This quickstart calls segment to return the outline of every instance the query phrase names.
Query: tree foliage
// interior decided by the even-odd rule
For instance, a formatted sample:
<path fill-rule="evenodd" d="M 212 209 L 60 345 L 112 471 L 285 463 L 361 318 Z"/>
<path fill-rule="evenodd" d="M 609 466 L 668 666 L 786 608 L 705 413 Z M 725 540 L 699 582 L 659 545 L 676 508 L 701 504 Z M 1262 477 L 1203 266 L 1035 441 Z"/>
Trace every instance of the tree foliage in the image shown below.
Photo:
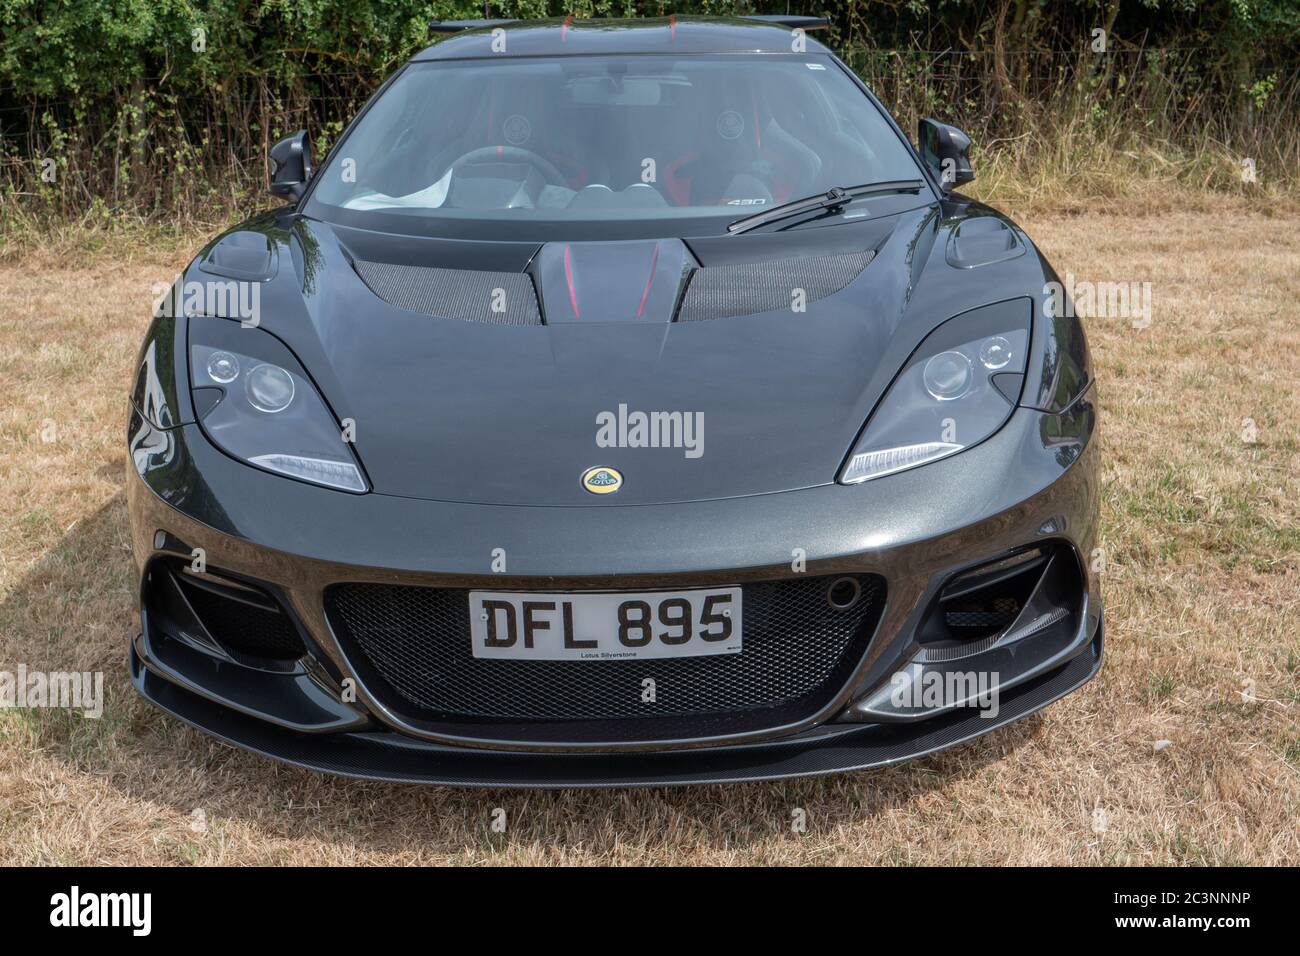
<path fill-rule="evenodd" d="M 175 90 L 192 94 L 208 92 L 230 78 L 259 76 L 288 82 L 297 77 L 343 72 L 380 77 L 428 40 L 428 21 L 483 16 L 483 5 L 463 0 L 107 0 L 0 0 L 0 83 L 16 94 L 46 97 L 101 95 L 165 77 Z M 842 42 L 888 47 L 974 50 L 1000 43 L 1010 49 L 1066 49 L 1084 45 L 1094 27 L 1106 28 L 1116 42 L 1155 47 L 1190 45 L 1206 49 L 1207 68 L 1229 65 L 1254 77 L 1300 60 L 1300 0 L 841 0 L 821 5 L 798 3 L 793 11 L 830 15 Z M 700 13 L 788 12 L 786 3 L 744 3 L 733 0 L 574 0 L 509 0 L 488 5 L 493 17 L 579 16 L 612 17 Z M 206 32 L 202 52 L 195 50 L 195 29 Z"/>
<path fill-rule="evenodd" d="M 1029 135 L 1064 146 L 1063 128 L 1096 142 L 1104 132 L 1114 151 L 1129 153 L 1127 134 L 1181 145 L 1194 155 L 1211 144 L 1294 173 L 1300 166 L 1300 78 L 1300 0 L 762 0 L 501 0 L 488 4 L 459 0 L 0 0 L 0 201 L 36 199 L 73 215 L 88 209 L 157 212 L 237 201 L 263 181 L 267 150 L 276 138 L 303 126 L 310 129 L 318 150 L 326 148 L 376 85 L 411 54 L 432 41 L 428 21 L 459 18 L 626 17 L 698 14 L 798 13 L 830 16 L 833 29 L 821 38 L 843 55 L 906 124 L 925 113 L 965 125 L 985 144 L 1016 142 Z M 1093 54 L 1097 30 L 1104 31 L 1108 57 Z M 48 182 L 51 159 L 62 173 Z"/>

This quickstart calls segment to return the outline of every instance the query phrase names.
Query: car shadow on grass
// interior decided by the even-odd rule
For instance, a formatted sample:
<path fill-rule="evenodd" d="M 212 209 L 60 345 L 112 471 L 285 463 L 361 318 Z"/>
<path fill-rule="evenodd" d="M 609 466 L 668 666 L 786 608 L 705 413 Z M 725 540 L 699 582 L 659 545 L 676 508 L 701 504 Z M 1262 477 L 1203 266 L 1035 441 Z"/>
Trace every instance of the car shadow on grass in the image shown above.
<path fill-rule="evenodd" d="M 1038 714 L 947 752 L 902 765 L 848 774 L 776 782 L 642 789 L 543 791 L 450 788 L 354 781 L 296 768 L 226 746 L 155 709 L 137 696 L 126 672 L 127 643 L 138 630 L 134 563 L 130 551 L 124 492 L 120 492 L 90 516 L 75 523 L 0 601 L 0 634 L 6 635 L 0 669 L 100 671 L 103 675 L 103 715 L 95 720 L 66 709 L 25 709 L 2 713 L 0 747 L 21 751 L 10 759 L 56 762 L 74 770 L 73 778 L 105 783 L 133 808 L 131 819 L 144 819 L 166 862 L 205 862 L 224 845 L 220 860 L 229 863 L 230 841 L 238 842 L 249 862 L 277 862 L 294 858 L 283 844 L 331 845 L 345 859 L 412 859 L 431 862 L 483 860 L 543 862 L 553 859 L 661 859 L 676 846 L 761 856 L 775 842 L 862 824 L 949 787 L 1030 742 L 1042 725 Z M 907 862 L 904 847 L 896 861 Z"/>

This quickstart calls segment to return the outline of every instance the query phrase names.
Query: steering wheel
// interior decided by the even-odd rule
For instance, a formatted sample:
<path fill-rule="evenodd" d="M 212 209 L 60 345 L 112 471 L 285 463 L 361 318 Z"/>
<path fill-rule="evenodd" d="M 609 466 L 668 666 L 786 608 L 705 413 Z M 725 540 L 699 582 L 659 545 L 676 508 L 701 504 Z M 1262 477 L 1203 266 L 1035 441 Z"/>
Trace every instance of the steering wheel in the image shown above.
<path fill-rule="evenodd" d="M 464 154 L 454 161 L 448 169 L 454 173 L 461 167 L 473 164 L 490 162 L 497 163 L 503 162 L 526 163 L 538 170 L 549 184 L 563 186 L 567 184 L 567 180 L 548 160 L 527 149 L 508 146 L 492 146 L 477 148 Z"/>

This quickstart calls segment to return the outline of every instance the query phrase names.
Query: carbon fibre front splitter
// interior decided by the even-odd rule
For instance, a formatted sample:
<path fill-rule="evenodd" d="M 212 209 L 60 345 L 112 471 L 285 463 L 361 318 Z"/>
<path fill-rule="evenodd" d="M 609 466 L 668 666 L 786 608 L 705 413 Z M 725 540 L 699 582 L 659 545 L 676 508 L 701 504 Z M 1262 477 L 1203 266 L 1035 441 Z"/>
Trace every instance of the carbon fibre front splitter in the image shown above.
<path fill-rule="evenodd" d="M 742 746 L 634 753 L 535 753 L 477 750 L 432 744 L 388 732 L 303 733 L 284 729 L 207 700 L 154 674 L 143 664 L 133 643 L 129 663 L 133 682 L 143 697 L 177 718 L 232 745 L 290 764 L 349 777 L 396 782 L 471 787 L 554 788 L 634 787 L 758 781 L 820 775 L 888 765 L 947 749 L 1027 716 L 1080 687 L 1098 672 L 1103 658 L 1104 620 L 1092 641 L 1066 664 L 1001 696 L 996 717 L 984 717 L 976 710 L 959 711 L 916 725 L 826 725 L 793 737 Z"/>

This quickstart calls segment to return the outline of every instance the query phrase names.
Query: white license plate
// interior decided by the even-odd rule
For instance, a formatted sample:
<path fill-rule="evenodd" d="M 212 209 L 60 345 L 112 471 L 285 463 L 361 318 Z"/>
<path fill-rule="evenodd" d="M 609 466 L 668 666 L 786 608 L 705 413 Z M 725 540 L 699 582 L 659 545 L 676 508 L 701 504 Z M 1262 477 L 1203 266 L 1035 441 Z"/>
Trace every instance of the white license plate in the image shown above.
<path fill-rule="evenodd" d="M 471 591 L 469 597 L 472 649 L 474 658 L 587 661 L 592 660 L 655 659 L 741 653 L 742 645 L 741 588 L 736 587 L 667 592 L 620 593 L 608 592 L 560 593 Z"/>

